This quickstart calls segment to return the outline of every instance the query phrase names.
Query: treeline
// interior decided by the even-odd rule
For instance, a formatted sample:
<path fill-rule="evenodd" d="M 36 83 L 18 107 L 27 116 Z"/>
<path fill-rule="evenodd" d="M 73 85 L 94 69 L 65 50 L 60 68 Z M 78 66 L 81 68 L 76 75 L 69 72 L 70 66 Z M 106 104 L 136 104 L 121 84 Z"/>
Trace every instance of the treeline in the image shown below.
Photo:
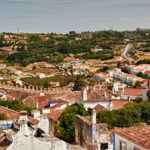
<path fill-rule="evenodd" d="M 106 60 L 114 58 L 114 52 L 109 50 L 102 50 L 104 51 L 95 52 L 97 53 L 93 52 L 90 52 L 85 54 L 81 56 L 79 56 L 79 58 L 88 59 L 97 59 Z"/>
<path fill-rule="evenodd" d="M 69 34 L 61 35 L 54 34 L 46 35 L 48 39 L 46 40 L 41 37 L 42 36 L 36 35 L 30 35 L 27 40 L 27 44 L 25 45 L 26 44 L 20 42 L 17 44 L 18 48 L 17 47 L 18 52 L 12 54 L 7 57 L 7 61 L 12 64 L 17 63 L 22 65 L 25 66 L 29 64 L 34 62 L 45 61 L 51 63 L 59 63 L 63 61 L 63 59 L 71 54 L 76 54 L 74 55 L 81 54 L 79 58 L 89 59 L 87 58 L 97 59 L 95 58 L 102 59 L 109 59 L 113 58 L 113 53 L 108 50 L 112 50 L 115 45 L 115 44 L 122 43 L 123 41 L 123 35 L 121 32 L 113 31 L 102 31 L 91 33 L 82 33 L 80 34 L 72 31 Z M 103 50 L 102 52 L 94 53 L 87 55 L 85 55 L 91 52 L 91 47 L 93 46 L 98 46 L 102 48 Z M 24 50 L 26 45 L 28 50 Z"/>
<path fill-rule="evenodd" d="M 88 59 L 88 58 L 95 59 L 100 59 L 105 60 L 110 59 L 114 57 L 114 53 L 112 51 L 116 44 L 117 45 L 121 44 L 125 44 L 127 43 L 123 40 L 125 39 L 129 39 L 131 41 L 135 42 L 142 41 L 146 41 L 146 42 L 150 41 L 150 32 L 148 31 L 143 31 L 139 30 L 130 32 L 126 31 L 122 32 L 115 31 L 109 30 L 111 31 L 107 31 L 87 32 L 77 33 L 74 31 L 72 31 L 67 34 L 53 34 L 55 33 L 47 34 L 29 34 L 24 42 L 18 40 L 23 37 L 23 35 L 17 35 L 18 38 L 16 40 L 14 44 L 12 41 L 13 49 L 16 44 L 17 48 L 17 53 L 12 54 L 7 57 L 7 61 L 12 64 L 15 63 L 21 64 L 21 65 L 25 66 L 31 63 L 41 61 L 46 61 L 50 63 L 58 63 L 62 62 L 64 58 L 72 54 L 79 57 L 79 58 Z M 101 52 L 91 52 L 91 47 L 95 47 L 93 46 L 97 46 L 103 49 L 103 51 Z M 0 44 L 4 44 L 4 42 L 1 42 L 4 39 L 0 39 Z M 132 52 L 134 55 L 135 51 L 133 48 Z M 149 48 L 149 45 L 146 45 L 147 48 Z"/>
<path fill-rule="evenodd" d="M 123 107 L 122 109 L 109 111 L 109 110 L 102 111 L 98 113 L 97 117 L 99 122 L 106 123 L 107 123 L 109 128 L 111 129 L 115 127 L 129 127 L 137 125 L 143 122 L 148 122 L 150 119 L 150 102 L 143 102 L 137 103 L 133 102 L 135 103 L 130 103 Z"/>

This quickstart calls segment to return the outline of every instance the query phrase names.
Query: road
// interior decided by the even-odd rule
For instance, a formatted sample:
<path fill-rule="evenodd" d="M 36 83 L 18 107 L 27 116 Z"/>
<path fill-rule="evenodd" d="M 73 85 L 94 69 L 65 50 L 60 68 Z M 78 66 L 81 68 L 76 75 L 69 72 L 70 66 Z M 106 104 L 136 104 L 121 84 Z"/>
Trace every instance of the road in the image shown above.
<path fill-rule="evenodd" d="M 132 47 L 132 44 L 127 44 L 125 48 L 124 48 L 122 53 L 123 57 L 124 57 L 130 62 L 135 61 L 127 55 L 129 54 L 129 53 Z"/>

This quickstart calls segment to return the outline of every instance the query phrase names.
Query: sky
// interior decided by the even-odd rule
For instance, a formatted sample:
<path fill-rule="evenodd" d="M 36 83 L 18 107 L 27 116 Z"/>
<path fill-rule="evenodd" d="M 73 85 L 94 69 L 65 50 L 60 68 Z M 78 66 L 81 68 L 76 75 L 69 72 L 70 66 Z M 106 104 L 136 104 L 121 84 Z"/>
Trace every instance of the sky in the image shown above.
<path fill-rule="evenodd" d="M 108 29 L 119 30 L 133 30 L 138 27 L 145 28 L 150 28 L 150 0 L 0 0 L 0 32 L 18 32 L 18 27 L 20 32 L 35 33 L 46 33 L 50 32 L 59 33 L 66 33 L 70 31 L 82 32 L 85 31 L 110 30 Z"/>

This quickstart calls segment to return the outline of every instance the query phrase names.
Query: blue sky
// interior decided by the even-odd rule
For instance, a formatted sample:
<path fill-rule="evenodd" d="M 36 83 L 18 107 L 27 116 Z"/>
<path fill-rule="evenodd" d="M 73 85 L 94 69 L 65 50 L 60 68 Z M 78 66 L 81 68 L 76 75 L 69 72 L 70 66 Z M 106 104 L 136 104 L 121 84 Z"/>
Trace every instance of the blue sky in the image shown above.
<path fill-rule="evenodd" d="M 18 26 L 21 32 L 42 32 L 46 33 L 48 32 L 65 33 L 74 30 L 78 32 L 85 31 L 93 31 L 106 29 L 106 30 L 110 29 L 119 30 L 125 30 L 129 29 L 130 30 L 138 28 L 136 27 L 150 28 L 150 0 L 0 0 L 0 32 L 17 32 Z"/>

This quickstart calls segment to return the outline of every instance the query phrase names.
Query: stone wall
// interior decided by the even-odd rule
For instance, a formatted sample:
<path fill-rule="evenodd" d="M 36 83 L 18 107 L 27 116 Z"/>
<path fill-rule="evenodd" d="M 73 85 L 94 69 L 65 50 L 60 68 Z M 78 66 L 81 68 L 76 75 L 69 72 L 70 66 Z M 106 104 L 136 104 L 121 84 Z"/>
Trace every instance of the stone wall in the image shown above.
<path fill-rule="evenodd" d="M 57 123 L 54 119 L 50 118 L 49 121 L 49 128 L 50 134 L 56 137 L 57 135 L 57 131 L 56 127 Z"/>
<path fill-rule="evenodd" d="M 77 115 L 75 119 L 75 140 L 76 144 L 81 146 L 85 148 L 86 148 L 93 143 L 90 142 L 92 142 L 91 139 L 91 132 L 92 126 L 89 121 L 82 117 L 78 115 Z"/>
<path fill-rule="evenodd" d="M 102 123 L 98 124 L 91 124 L 93 123 L 89 120 L 81 116 L 77 115 L 75 119 L 75 138 L 76 144 L 77 144 L 89 150 L 101 150 L 101 144 L 108 143 L 108 149 L 111 150 L 112 150 L 113 146 L 112 145 L 112 137 L 109 133 L 107 124 Z"/>

